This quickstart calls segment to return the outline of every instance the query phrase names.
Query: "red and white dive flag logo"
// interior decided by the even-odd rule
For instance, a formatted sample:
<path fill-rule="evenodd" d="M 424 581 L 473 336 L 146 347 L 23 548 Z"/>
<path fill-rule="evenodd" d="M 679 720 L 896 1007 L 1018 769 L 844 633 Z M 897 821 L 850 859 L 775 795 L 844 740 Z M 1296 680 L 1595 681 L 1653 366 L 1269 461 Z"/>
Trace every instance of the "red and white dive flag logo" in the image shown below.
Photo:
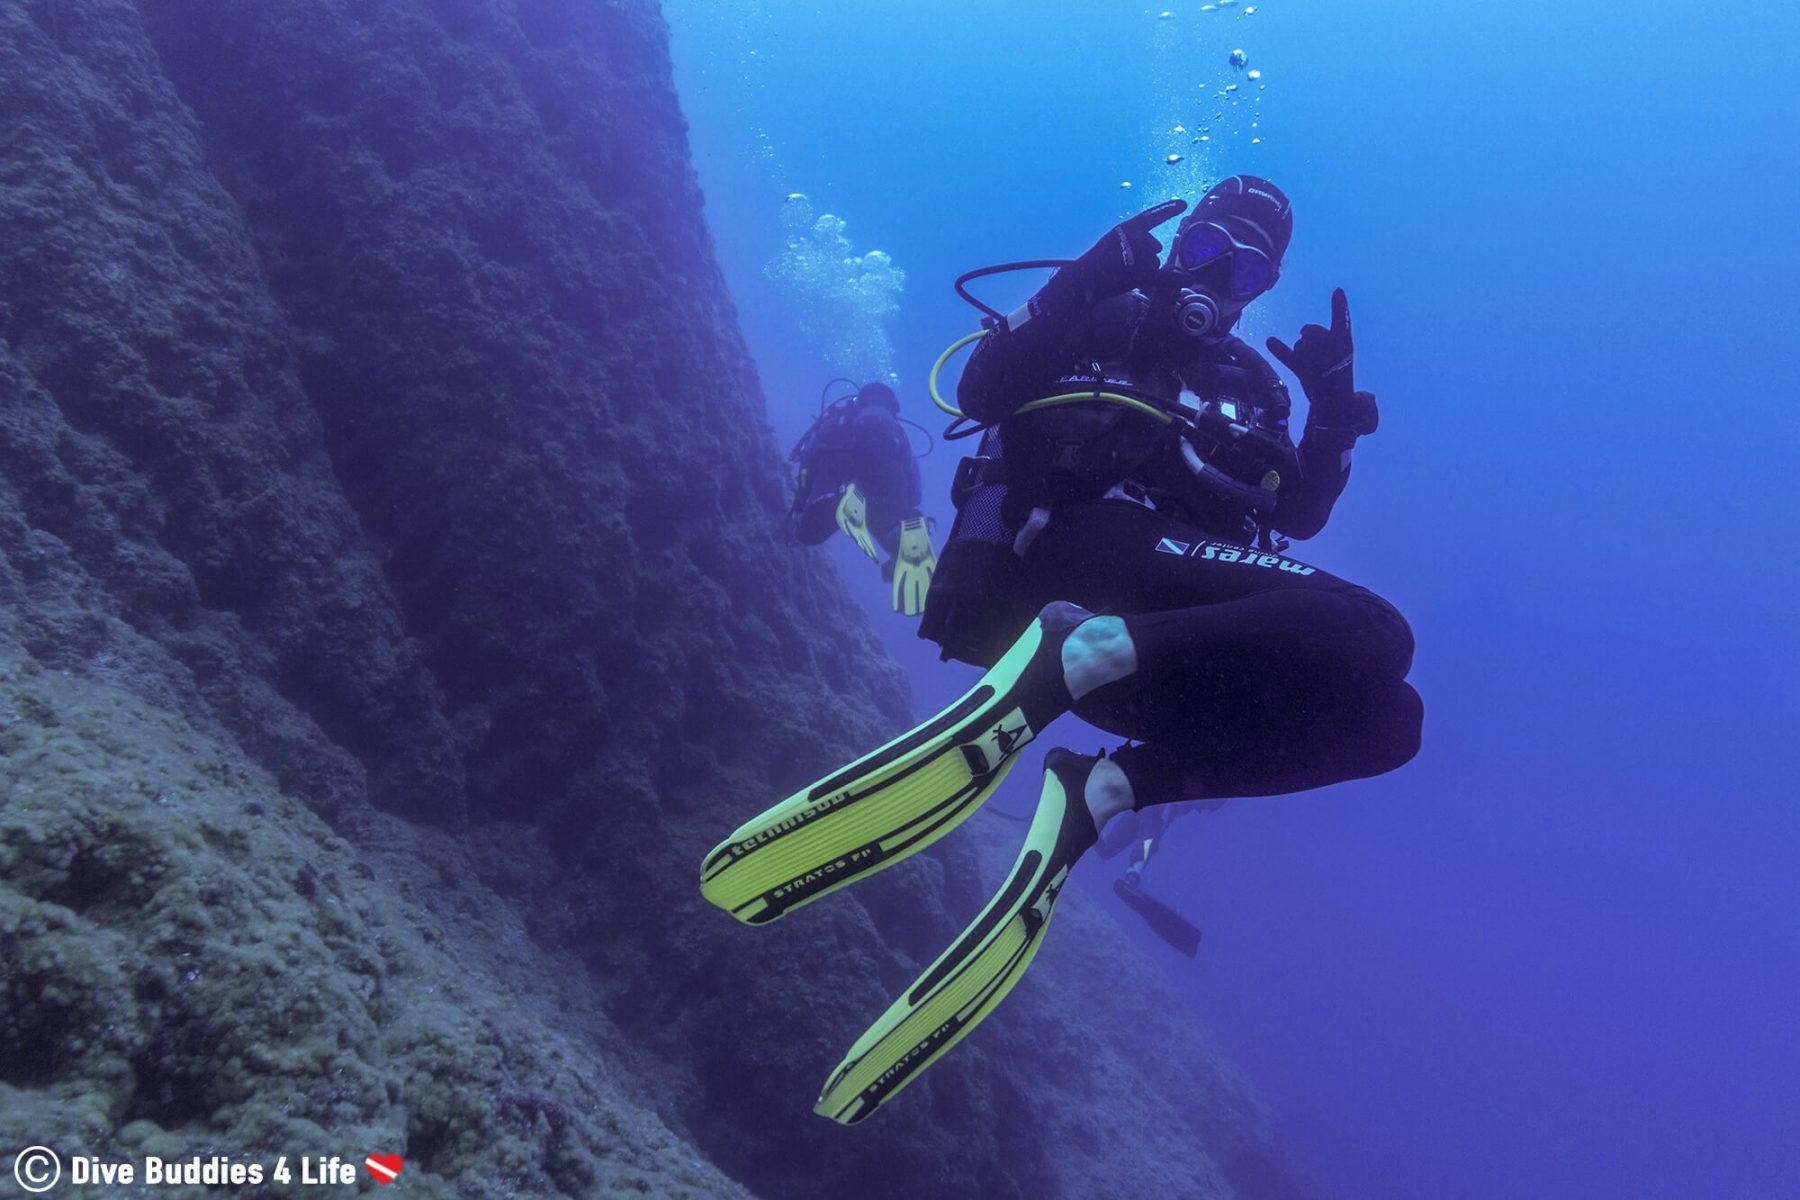
<path fill-rule="evenodd" d="M 404 1165 L 400 1155 L 389 1155 L 369 1155 L 365 1161 L 365 1167 L 370 1176 L 380 1185 L 390 1184 L 400 1175 Z"/>

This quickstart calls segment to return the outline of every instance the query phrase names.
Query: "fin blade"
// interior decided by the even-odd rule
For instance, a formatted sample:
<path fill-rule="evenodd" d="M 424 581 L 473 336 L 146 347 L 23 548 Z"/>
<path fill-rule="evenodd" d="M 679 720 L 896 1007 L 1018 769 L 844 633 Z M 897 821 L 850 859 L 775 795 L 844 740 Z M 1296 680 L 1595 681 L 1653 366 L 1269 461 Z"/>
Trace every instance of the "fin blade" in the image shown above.
<path fill-rule="evenodd" d="M 707 899 L 749 924 L 763 924 L 928 847 L 971 815 L 1005 778 L 1021 749 L 1036 736 L 1014 695 L 1044 636 L 1042 621 L 1034 623 L 972 690 L 930 720 L 797 793 L 739 827 L 702 860 L 701 889 Z"/>
<path fill-rule="evenodd" d="M 1035 956 L 1072 865 L 1094 840 L 1093 824 L 1079 796 L 1072 803 L 1057 773 L 1050 769 L 1030 830 L 1005 883 L 967 928 L 857 1040 L 823 1088 L 814 1112 L 843 1124 L 855 1124 L 871 1115 L 962 1039 L 1013 989 Z"/>
<path fill-rule="evenodd" d="M 1142 917 L 1150 928 L 1174 948 L 1188 957 L 1196 957 L 1203 936 L 1201 930 L 1163 902 L 1130 885 L 1123 878 L 1114 882 L 1115 893 L 1130 907 Z"/>

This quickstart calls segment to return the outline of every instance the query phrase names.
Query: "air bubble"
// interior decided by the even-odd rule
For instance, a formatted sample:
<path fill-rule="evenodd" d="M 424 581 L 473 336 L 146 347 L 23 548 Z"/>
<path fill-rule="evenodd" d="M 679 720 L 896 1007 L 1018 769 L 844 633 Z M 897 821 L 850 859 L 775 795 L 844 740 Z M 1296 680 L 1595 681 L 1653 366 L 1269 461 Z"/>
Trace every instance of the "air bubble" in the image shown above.
<path fill-rule="evenodd" d="M 848 237 L 846 223 L 840 216 L 818 213 L 803 193 L 790 193 L 781 215 L 786 235 L 784 249 L 764 270 L 791 305 L 798 335 L 824 353 L 828 365 L 835 371 L 861 378 L 891 378 L 892 347 L 886 326 L 896 312 L 906 276 L 883 251 L 857 252 Z"/>

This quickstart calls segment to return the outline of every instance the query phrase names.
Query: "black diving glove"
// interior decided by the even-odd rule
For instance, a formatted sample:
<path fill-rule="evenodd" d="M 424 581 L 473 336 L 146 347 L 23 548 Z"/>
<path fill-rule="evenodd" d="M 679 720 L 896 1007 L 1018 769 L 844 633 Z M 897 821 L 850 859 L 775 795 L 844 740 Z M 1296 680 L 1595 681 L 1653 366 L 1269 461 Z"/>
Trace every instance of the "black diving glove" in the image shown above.
<path fill-rule="evenodd" d="M 1042 287 L 1029 304 L 1031 316 L 1077 317 L 1098 300 L 1149 285 L 1157 276 L 1163 244 L 1151 233 L 1154 228 L 1186 211 L 1187 201 L 1177 198 L 1159 204 L 1113 227 L 1077 260 L 1062 268 Z"/>
<path fill-rule="evenodd" d="M 1331 327 L 1305 324 L 1295 345 L 1291 347 L 1275 337 L 1267 338 L 1268 351 L 1297 377 L 1309 401 L 1308 425 L 1339 429 L 1362 436 L 1375 432 L 1380 420 L 1374 394 L 1355 390 L 1353 379 L 1354 346 L 1346 293 L 1340 288 L 1333 292 Z"/>

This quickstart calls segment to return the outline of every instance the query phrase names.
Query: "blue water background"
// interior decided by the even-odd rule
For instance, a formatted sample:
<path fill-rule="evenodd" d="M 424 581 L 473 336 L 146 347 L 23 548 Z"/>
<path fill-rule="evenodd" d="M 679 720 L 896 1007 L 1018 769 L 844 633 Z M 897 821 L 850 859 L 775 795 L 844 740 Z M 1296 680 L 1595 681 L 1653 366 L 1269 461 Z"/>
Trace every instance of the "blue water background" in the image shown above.
<path fill-rule="evenodd" d="M 1800 160 L 1794 146 L 1800 23 L 1791 7 L 1607 3 L 1485 6 L 1280 0 L 1201 13 L 1199 4 L 1027 4 L 1017 0 L 840 4 L 669 0 L 679 83 L 714 234 L 785 445 L 804 428 L 829 357 L 796 336 L 791 302 L 764 273 L 783 245 L 783 196 L 795 190 L 846 221 L 857 250 L 883 249 L 908 278 L 890 334 L 908 412 L 935 428 L 922 392 L 929 361 L 975 319 L 948 287 L 960 270 L 997 260 L 1077 254 L 1122 215 L 1237 170 L 1268 175 L 1292 196 L 1298 226 L 1279 288 L 1245 320 L 1254 341 L 1325 318 L 1331 287 L 1347 287 L 1355 317 L 1358 383 L 1379 393 L 1383 416 L 1330 526 L 1297 554 L 1391 597 L 1414 623 L 1427 720 L 1424 752 L 1402 773 L 1304 796 L 1240 801 L 1177 826 L 1147 882 L 1203 922 L 1209 938 L 1195 964 L 1155 950 L 1281 1117 L 1291 1154 L 1324 1194 L 1341 1197 L 1772 1197 L 1800 1195 L 1800 617 L 1795 616 L 1800 513 Z M 969 670 L 941 664 L 886 607 L 881 581 L 837 539 L 831 552 L 913 678 L 920 713 L 967 686 Z M 959 449 L 926 459 L 927 506 L 948 524 L 945 484 Z M 1264 76 L 1254 119 L 1225 57 L 1240 46 Z M 1018 277 L 981 286 L 1005 308 L 1034 286 Z M 1216 121 L 1214 92 L 1232 80 L 1240 105 Z M 1055 738 L 1089 750 L 1103 740 L 1072 723 Z M 1088 885 L 1103 889 L 1118 864 L 1083 864 Z M 1030 803 L 1023 771 L 1002 802 Z"/>

